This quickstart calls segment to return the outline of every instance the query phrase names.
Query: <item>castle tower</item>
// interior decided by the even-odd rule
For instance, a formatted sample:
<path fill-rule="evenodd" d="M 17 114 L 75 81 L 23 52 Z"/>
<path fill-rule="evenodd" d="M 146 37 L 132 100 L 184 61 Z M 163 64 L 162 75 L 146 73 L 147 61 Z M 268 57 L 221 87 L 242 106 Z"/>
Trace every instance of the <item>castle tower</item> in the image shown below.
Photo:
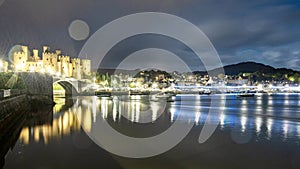
<path fill-rule="evenodd" d="M 28 49 L 28 46 L 21 46 L 22 50 L 23 51 L 25 56 L 26 56 L 27 59 L 29 55 Z"/>
<path fill-rule="evenodd" d="M 50 52 L 50 48 L 47 46 L 43 46 L 43 53 L 47 53 Z"/>
<path fill-rule="evenodd" d="M 56 51 L 56 55 L 61 55 L 61 50 L 56 50 L 55 53 Z"/>
<path fill-rule="evenodd" d="M 33 52 L 33 57 L 34 61 L 39 61 L 40 59 L 40 57 L 38 55 L 38 50 L 34 49 Z"/>
<path fill-rule="evenodd" d="M 83 59 L 82 61 L 81 59 L 82 65 L 82 74 L 85 76 L 90 76 L 91 74 L 91 60 Z"/>
<path fill-rule="evenodd" d="M 28 51 L 28 47 L 26 46 L 21 46 L 21 51 L 20 51 L 13 53 L 13 59 L 14 69 L 17 71 L 27 71 L 25 70 L 26 68 L 26 63 L 28 59 L 29 52 Z"/>
<path fill-rule="evenodd" d="M 73 71 L 72 72 L 72 76 L 77 79 L 81 79 L 81 69 L 80 60 L 79 58 L 75 58 L 73 59 L 72 60 L 72 67 Z"/>
<path fill-rule="evenodd" d="M 60 56 L 60 61 L 59 65 L 62 67 L 59 68 L 61 72 L 61 75 L 66 77 L 70 77 L 70 72 L 69 74 L 70 67 L 69 65 L 70 61 L 70 57 L 68 56 Z"/>

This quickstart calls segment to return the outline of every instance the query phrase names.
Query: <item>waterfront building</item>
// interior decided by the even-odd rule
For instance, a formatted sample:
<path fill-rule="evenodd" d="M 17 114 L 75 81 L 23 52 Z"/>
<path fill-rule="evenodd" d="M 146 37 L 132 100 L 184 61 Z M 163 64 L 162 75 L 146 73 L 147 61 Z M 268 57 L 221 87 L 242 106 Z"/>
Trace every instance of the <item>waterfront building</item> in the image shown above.
<path fill-rule="evenodd" d="M 248 79 L 244 79 L 241 78 L 237 79 L 227 80 L 227 85 L 232 86 L 238 86 L 247 85 L 249 83 Z"/>

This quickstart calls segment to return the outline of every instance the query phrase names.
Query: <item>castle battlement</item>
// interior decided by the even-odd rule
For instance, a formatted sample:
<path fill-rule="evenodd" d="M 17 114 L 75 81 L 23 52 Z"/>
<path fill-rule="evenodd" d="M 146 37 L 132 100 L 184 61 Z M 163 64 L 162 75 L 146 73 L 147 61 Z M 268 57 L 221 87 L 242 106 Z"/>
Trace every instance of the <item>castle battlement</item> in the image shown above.
<path fill-rule="evenodd" d="M 14 67 L 16 71 L 29 71 L 47 73 L 55 75 L 60 75 L 66 77 L 74 77 L 79 79 L 83 76 L 89 76 L 91 73 L 91 60 L 82 60 L 79 58 L 73 58 L 70 56 L 62 54 L 61 50 L 55 50 L 55 52 L 51 52 L 49 46 L 43 46 L 42 54 L 42 58 L 40 57 L 37 49 L 33 49 L 33 55 L 29 57 L 29 51 L 27 46 L 22 46 L 22 51 L 15 52 L 13 55 L 14 60 L 13 61 Z"/>

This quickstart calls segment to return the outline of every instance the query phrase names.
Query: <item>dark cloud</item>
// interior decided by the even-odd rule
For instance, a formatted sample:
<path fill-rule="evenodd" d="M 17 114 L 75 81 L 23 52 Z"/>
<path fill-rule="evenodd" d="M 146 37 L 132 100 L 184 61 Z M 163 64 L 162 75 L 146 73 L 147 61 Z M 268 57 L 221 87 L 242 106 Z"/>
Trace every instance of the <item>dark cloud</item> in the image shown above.
<path fill-rule="evenodd" d="M 184 18 L 198 26 L 209 38 L 219 53 L 223 64 L 228 64 L 246 61 L 257 61 L 277 67 L 287 67 L 300 70 L 299 52 L 300 36 L 300 1 L 296 0 L 256 0 L 252 1 L 240 0 L 229 0 L 225 1 L 219 0 L 167 0 L 163 1 L 157 0 L 87 0 L 83 1 L 79 0 L 28 0 L 24 1 L 16 0 L 6 0 L 0 7 L 0 55 L 7 55 L 11 47 L 16 44 L 21 44 L 28 45 L 32 48 L 41 48 L 41 46 L 46 44 L 55 49 L 59 48 L 63 50 L 65 54 L 77 56 L 85 41 L 76 41 L 71 38 L 68 33 L 68 28 L 71 22 L 76 19 L 81 19 L 88 23 L 90 27 L 91 34 L 107 23 L 122 16 L 138 12 L 153 11 L 164 12 L 174 14 Z M 119 50 L 111 51 L 116 58 L 107 60 L 116 61 L 121 60 L 124 55 L 143 48 L 140 44 L 148 45 L 155 42 L 155 47 L 163 47 L 176 53 L 185 59 L 195 69 L 203 69 L 201 62 L 197 61 L 196 57 L 188 47 L 170 41 L 153 39 L 143 40 L 137 38 L 134 40 L 128 40 L 126 45 L 121 45 Z"/>

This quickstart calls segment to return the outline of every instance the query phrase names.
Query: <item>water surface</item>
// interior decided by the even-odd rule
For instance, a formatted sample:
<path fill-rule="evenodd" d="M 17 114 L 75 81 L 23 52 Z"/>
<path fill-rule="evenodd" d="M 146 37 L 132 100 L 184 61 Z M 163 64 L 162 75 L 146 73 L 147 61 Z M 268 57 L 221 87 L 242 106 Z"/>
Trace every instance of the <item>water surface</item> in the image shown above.
<path fill-rule="evenodd" d="M 31 168 L 53 168 L 58 169 L 73 168 L 110 168 L 114 169 L 121 168 L 131 169 L 152 168 L 172 169 L 193 168 L 197 169 L 224 168 L 274 168 L 300 168 L 300 95 L 294 94 L 285 94 L 275 96 L 262 95 L 251 98 L 238 98 L 234 95 L 203 96 L 195 95 L 178 95 L 174 102 L 154 101 L 147 96 L 123 97 L 115 97 L 111 99 L 95 97 L 80 97 L 71 99 L 55 98 L 57 103 L 51 112 L 51 116 L 28 117 L 20 133 L 18 140 L 12 143 L 14 148 L 6 154 L 4 169 Z M 121 157 L 111 154 L 93 142 L 86 133 L 92 132 L 96 123 L 107 122 L 116 130 L 131 137 L 150 137 L 158 134 L 168 129 L 176 120 L 195 125 L 185 139 L 172 149 L 160 155 L 154 157 L 141 159 L 133 159 Z M 216 118 L 219 122 L 217 129 L 211 137 L 203 144 L 198 144 L 198 138 L 210 109 L 214 110 Z M 221 103 L 225 106 L 211 107 L 212 98 Z M 184 116 L 178 118 L 180 111 Z"/>

